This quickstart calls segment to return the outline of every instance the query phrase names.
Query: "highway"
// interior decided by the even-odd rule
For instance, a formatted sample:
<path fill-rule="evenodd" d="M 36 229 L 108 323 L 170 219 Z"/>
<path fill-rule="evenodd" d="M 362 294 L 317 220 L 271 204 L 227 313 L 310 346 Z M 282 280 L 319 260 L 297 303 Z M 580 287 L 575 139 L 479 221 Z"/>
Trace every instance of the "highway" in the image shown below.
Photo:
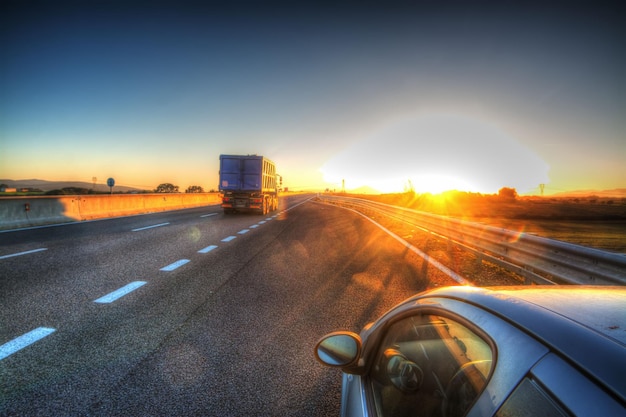
<path fill-rule="evenodd" d="M 358 330 L 403 299 L 430 286 L 422 271 L 422 261 L 373 223 L 351 211 L 316 202 L 312 194 L 282 198 L 278 211 L 266 216 L 251 214 L 226 215 L 216 206 L 0 233 L 0 416 L 26 415 L 83 416 L 139 415 L 300 416 L 339 415 L 341 372 L 318 365 L 312 354 L 317 338 L 336 329 Z"/>

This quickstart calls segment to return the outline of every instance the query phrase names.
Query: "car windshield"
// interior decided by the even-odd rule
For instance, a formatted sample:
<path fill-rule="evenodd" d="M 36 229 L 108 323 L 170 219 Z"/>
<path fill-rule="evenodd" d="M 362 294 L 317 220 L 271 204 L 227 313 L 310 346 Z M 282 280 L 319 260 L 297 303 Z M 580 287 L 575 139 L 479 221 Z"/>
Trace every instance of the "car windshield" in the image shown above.
<path fill-rule="evenodd" d="M 451 417 L 463 415 L 486 386 L 490 373 L 493 368 L 493 353 L 489 343 L 465 326 L 452 319 L 427 315 L 418 315 L 401 320 L 390 327 L 379 349 L 371 380 L 371 387 L 374 394 L 378 416 L 440 416 Z"/>

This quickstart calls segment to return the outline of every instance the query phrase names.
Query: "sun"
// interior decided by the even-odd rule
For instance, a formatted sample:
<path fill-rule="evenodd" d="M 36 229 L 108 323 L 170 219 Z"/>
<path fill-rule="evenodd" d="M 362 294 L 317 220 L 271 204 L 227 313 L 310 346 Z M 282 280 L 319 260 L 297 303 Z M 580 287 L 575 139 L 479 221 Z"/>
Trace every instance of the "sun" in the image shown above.
<path fill-rule="evenodd" d="M 480 189 L 466 180 L 462 178 L 450 175 L 440 174 L 419 174 L 409 181 L 413 186 L 413 191 L 420 193 L 425 193 L 438 194 L 447 191 L 456 190 L 480 192 Z"/>
<path fill-rule="evenodd" d="M 486 193 L 495 193 L 503 187 L 514 188 L 522 193 L 535 188 L 540 184 L 549 182 L 548 174 L 549 166 L 537 155 L 512 136 L 495 124 L 455 114 L 424 114 L 412 118 L 400 120 L 384 127 L 337 153 L 320 168 L 326 182 L 335 184 L 334 188 L 349 190 L 368 187 L 383 193 L 400 192 L 412 189 L 420 193 L 440 193 L 451 190 Z"/>
<path fill-rule="evenodd" d="M 409 174 L 403 178 L 386 178 L 378 180 L 366 177 L 360 178 L 350 176 L 334 182 L 332 189 L 344 189 L 347 191 L 355 191 L 363 193 L 378 193 L 383 194 L 398 193 L 412 191 L 419 193 L 426 193 L 437 194 L 452 190 L 481 192 L 480 188 L 475 186 L 468 181 L 460 177 L 438 173 L 419 173 L 415 174 Z"/>

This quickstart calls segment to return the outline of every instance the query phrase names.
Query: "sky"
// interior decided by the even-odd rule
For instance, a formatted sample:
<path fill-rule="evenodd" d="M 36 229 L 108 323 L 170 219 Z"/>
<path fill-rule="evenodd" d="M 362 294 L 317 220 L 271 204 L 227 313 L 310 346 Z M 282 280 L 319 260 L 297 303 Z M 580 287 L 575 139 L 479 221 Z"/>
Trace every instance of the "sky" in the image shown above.
<path fill-rule="evenodd" d="M 624 6 L 601 2 L 449 2 L 443 1 L 385 2 L 300 2 L 72 1 L 3 1 L 0 12 L 0 178 L 106 182 L 112 176 L 117 184 L 151 190 L 162 183 L 218 189 L 219 154 L 258 154 L 273 159 L 286 187 L 293 190 L 352 190 L 366 186 L 385 193 L 413 188 L 419 192 L 437 192 L 452 189 L 493 194 L 503 187 L 513 187 L 521 194 L 540 194 L 539 184 L 544 184 L 545 195 L 573 190 L 626 188 L 626 32 Z"/>

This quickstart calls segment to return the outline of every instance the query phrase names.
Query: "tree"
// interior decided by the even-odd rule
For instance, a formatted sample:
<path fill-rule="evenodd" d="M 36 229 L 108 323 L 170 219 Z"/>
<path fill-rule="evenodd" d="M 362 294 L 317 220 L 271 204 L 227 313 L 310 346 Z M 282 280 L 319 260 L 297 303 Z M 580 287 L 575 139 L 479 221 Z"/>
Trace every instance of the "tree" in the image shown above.
<path fill-rule="evenodd" d="M 91 190 L 89 189 L 78 187 L 63 187 L 65 188 L 51 190 L 45 193 L 47 195 L 83 195 L 90 194 Z"/>
<path fill-rule="evenodd" d="M 65 195 L 65 194 L 62 190 L 58 189 L 54 189 L 46 192 L 45 195 Z"/>
<path fill-rule="evenodd" d="M 204 193 L 204 191 L 202 187 L 201 186 L 193 185 L 194 186 L 190 186 L 186 189 L 185 193 Z"/>
<path fill-rule="evenodd" d="M 179 191 L 179 187 L 174 185 L 170 183 L 165 183 L 158 185 L 159 186 L 155 189 L 155 193 L 178 193 Z"/>
<path fill-rule="evenodd" d="M 516 200 L 518 194 L 515 188 L 503 187 L 498 192 L 498 196 L 503 199 L 512 200 Z"/>

